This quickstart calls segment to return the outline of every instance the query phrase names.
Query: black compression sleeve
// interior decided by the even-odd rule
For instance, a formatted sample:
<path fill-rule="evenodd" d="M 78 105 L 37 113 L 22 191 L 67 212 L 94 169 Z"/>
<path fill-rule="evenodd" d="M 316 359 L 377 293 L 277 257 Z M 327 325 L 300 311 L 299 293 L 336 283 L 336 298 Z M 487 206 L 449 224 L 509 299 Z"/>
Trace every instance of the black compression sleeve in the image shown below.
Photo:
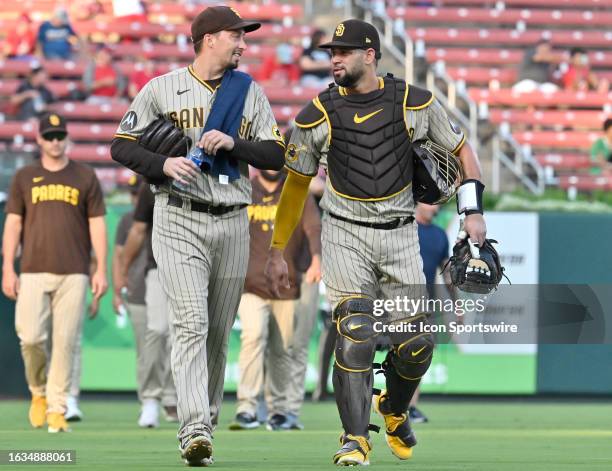
<path fill-rule="evenodd" d="M 114 160 L 137 173 L 144 176 L 152 183 L 161 183 L 167 178 L 163 171 L 163 167 L 165 160 L 169 157 L 146 150 L 136 142 L 129 139 L 121 138 L 114 138 L 111 144 L 111 155 Z"/>
<path fill-rule="evenodd" d="M 230 154 L 231 157 L 246 162 L 256 168 L 267 170 L 282 170 L 284 163 L 284 149 L 275 141 L 271 140 L 256 142 L 249 141 L 241 139 L 235 139 L 234 147 Z"/>

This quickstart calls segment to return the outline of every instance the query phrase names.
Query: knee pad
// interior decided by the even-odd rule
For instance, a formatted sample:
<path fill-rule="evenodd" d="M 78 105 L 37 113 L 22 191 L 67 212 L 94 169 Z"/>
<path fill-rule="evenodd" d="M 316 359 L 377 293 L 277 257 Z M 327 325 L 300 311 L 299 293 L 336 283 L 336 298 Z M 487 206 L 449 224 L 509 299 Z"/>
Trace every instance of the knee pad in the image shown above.
<path fill-rule="evenodd" d="M 373 316 L 373 300 L 365 298 L 347 298 L 338 305 L 334 313 L 338 335 L 335 352 L 337 366 L 349 372 L 370 372 L 376 348 L 377 334 L 374 325 L 378 320 Z"/>
<path fill-rule="evenodd" d="M 426 333 L 417 335 L 395 347 L 390 359 L 396 371 L 403 379 L 414 380 L 421 378 L 425 374 L 431 363 L 434 346 L 433 335 Z"/>

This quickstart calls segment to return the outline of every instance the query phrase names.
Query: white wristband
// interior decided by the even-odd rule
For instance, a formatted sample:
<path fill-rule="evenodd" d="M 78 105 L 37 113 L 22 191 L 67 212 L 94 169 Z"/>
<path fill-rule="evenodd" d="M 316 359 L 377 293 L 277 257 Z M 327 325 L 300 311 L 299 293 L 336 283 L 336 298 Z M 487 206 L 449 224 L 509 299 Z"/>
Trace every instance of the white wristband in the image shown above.
<path fill-rule="evenodd" d="M 482 196 L 484 185 L 477 180 L 466 180 L 459 188 L 457 195 L 457 210 L 458 214 L 468 213 L 472 212 L 483 213 Z"/>

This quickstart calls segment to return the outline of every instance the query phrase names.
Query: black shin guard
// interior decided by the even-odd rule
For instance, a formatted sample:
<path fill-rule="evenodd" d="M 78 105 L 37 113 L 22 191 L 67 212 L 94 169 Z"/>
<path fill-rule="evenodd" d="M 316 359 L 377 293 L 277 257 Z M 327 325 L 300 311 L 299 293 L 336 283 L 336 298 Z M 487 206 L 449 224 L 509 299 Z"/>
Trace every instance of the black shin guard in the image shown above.
<path fill-rule="evenodd" d="M 390 359 L 394 352 L 389 352 L 383 366 L 385 376 L 388 401 L 383 402 L 384 409 L 382 413 L 392 413 L 396 416 L 399 416 L 407 411 L 411 400 L 420 382 L 420 379 L 406 379 L 401 377 L 397 372 Z"/>
<path fill-rule="evenodd" d="M 388 354 L 382 366 L 385 374 L 390 411 L 399 416 L 407 411 L 411 399 L 419 384 L 421 379 L 425 374 L 431 363 L 434 345 L 433 338 L 430 334 L 420 334 L 395 347 Z"/>
<path fill-rule="evenodd" d="M 336 402 L 343 428 L 346 434 L 358 436 L 368 436 L 368 428 L 370 417 L 373 378 L 373 374 L 371 370 L 367 372 L 351 372 L 344 370 L 337 365 L 334 365 L 333 378 L 333 383 Z"/>

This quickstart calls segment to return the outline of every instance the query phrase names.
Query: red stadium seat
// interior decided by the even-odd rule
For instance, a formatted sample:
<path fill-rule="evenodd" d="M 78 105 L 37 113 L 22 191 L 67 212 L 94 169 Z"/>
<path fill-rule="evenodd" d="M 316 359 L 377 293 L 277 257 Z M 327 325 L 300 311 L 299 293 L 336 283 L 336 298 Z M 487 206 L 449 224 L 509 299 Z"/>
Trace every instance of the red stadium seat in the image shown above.
<path fill-rule="evenodd" d="M 586 27 L 601 26 L 608 27 L 612 22 L 612 13 L 605 11 L 598 11 L 538 9 L 514 9 L 508 8 L 501 10 L 490 8 L 459 8 L 455 7 L 441 8 L 430 7 L 426 8 L 409 8 L 399 7 L 397 8 L 389 8 L 387 12 L 391 18 L 402 18 L 412 23 L 420 24 L 445 23 L 480 23 L 506 25 L 513 25 L 520 21 L 530 26 L 535 25 L 582 26 Z"/>
<path fill-rule="evenodd" d="M 612 190 L 612 179 L 604 176 L 580 175 L 574 175 L 570 176 L 559 176 L 559 186 L 564 189 L 574 188 L 578 190 L 588 191 L 599 190 L 608 191 Z"/>
<path fill-rule="evenodd" d="M 492 81 L 497 81 L 501 84 L 512 84 L 517 81 L 518 71 L 517 67 L 498 68 L 476 67 L 455 67 L 451 66 L 445 68 L 448 75 L 455 80 L 464 80 L 468 85 L 487 84 Z M 612 83 L 612 70 L 605 71 L 599 70 L 594 71 L 600 79 L 606 79 Z"/>
<path fill-rule="evenodd" d="M 112 124 L 68 123 L 68 130 L 70 137 L 73 141 L 110 142 L 117 128 L 117 124 Z M 3 123 L 0 127 L 0 139 L 11 139 L 16 135 L 21 135 L 27 140 L 33 140 L 36 135 L 36 126 L 31 122 L 12 122 L 8 121 Z"/>
<path fill-rule="evenodd" d="M 579 92 L 559 91 L 554 93 L 546 94 L 540 92 L 526 93 L 516 93 L 509 89 L 503 89 L 494 91 L 479 89 L 469 89 L 469 96 L 477 102 L 482 102 L 492 105 L 516 107 L 521 106 L 551 107 L 564 106 L 579 108 L 594 108 L 601 109 L 612 102 L 612 92 L 607 94 L 601 94 L 594 92 Z"/>
<path fill-rule="evenodd" d="M 463 65 L 475 64 L 490 65 L 516 65 L 521 63 L 524 52 L 522 50 L 502 49 L 501 50 L 493 49 L 461 48 L 428 48 L 426 55 L 428 61 L 433 62 L 440 60 L 450 63 L 457 63 Z M 593 67 L 612 67 L 612 52 L 593 52 L 589 53 L 589 61 Z M 563 55 L 559 53 L 558 57 L 559 63 L 564 59 Z"/>
<path fill-rule="evenodd" d="M 539 8 L 545 7 L 558 8 L 571 8 L 582 7 L 596 9 L 612 8 L 612 0 L 502 0 L 506 7 L 533 7 L 536 3 Z M 481 7 L 483 4 L 483 0 L 443 0 L 442 4 L 446 6 L 455 5 Z M 405 3 L 405 0 L 392 0 L 388 2 L 392 6 L 400 6 Z"/>
<path fill-rule="evenodd" d="M 175 25 L 170 23 L 160 24 L 156 24 L 145 22 L 131 22 L 127 23 L 121 22 L 84 21 L 71 23 L 76 32 L 80 35 L 91 35 L 96 33 L 115 34 L 123 38 L 148 39 L 155 40 L 161 35 L 168 34 L 176 35 L 181 34 L 186 36 L 190 36 L 190 23 L 184 23 L 180 25 Z M 308 26 L 290 26 L 286 27 L 278 24 L 265 24 L 258 30 L 249 34 L 247 39 L 250 41 L 277 38 L 287 40 L 295 37 L 310 36 L 312 27 Z M 11 20 L 0 20 L 0 28 L 7 30 L 13 29 L 17 21 Z"/>
<path fill-rule="evenodd" d="M 231 2 L 227 2 L 227 4 L 234 7 L 245 17 L 253 19 L 272 21 L 272 20 L 281 21 L 286 18 L 301 18 L 303 15 L 303 9 L 301 5 L 288 5 L 276 3 L 271 3 L 264 5 L 258 5 L 249 3 Z M 195 17 L 205 6 L 198 6 L 188 5 L 172 2 L 161 2 L 145 1 L 147 8 L 149 14 L 183 16 L 190 19 Z M 0 12 L 15 13 L 17 17 L 22 9 L 27 8 L 27 12 L 45 13 L 49 15 L 54 11 L 58 3 L 56 0 L 30 0 L 21 8 L 16 7 L 14 2 L 3 2 L 0 6 Z"/>
<path fill-rule="evenodd" d="M 592 164 L 589 156 L 584 154 L 574 154 L 552 153 L 545 153 L 541 154 L 536 154 L 535 159 L 543 166 L 547 166 L 559 170 L 568 170 L 585 169 L 590 168 Z"/>
<path fill-rule="evenodd" d="M 600 130 L 604 121 L 609 116 L 603 112 L 576 110 L 568 111 L 546 110 L 532 112 L 530 111 L 510 109 L 491 109 L 489 112 L 489 119 L 494 123 L 498 124 L 503 122 L 507 122 L 511 124 L 520 124 L 541 125 L 550 127 L 559 126 Z"/>
<path fill-rule="evenodd" d="M 573 131 L 554 132 L 552 131 L 530 131 L 526 132 L 514 132 L 513 137 L 521 144 L 528 144 L 534 147 L 542 148 L 571 149 L 580 149 L 588 151 L 595 140 L 600 137 L 600 133 L 593 132 L 588 133 Z"/>
<path fill-rule="evenodd" d="M 527 30 L 523 32 L 505 29 L 493 29 L 485 27 L 479 29 L 462 27 L 458 28 L 436 28 L 432 27 L 424 28 L 409 28 L 407 32 L 413 40 L 422 39 L 427 44 L 454 45 L 472 45 L 480 47 L 485 44 L 490 45 L 500 44 L 504 47 L 513 46 L 526 46 L 536 44 L 540 39 L 548 37 L 554 46 L 563 47 L 573 46 L 590 47 L 600 47 L 609 48 L 612 44 L 612 34 L 606 31 L 588 30 Z M 483 51 L 494 52 L 487 49 Z"/>

